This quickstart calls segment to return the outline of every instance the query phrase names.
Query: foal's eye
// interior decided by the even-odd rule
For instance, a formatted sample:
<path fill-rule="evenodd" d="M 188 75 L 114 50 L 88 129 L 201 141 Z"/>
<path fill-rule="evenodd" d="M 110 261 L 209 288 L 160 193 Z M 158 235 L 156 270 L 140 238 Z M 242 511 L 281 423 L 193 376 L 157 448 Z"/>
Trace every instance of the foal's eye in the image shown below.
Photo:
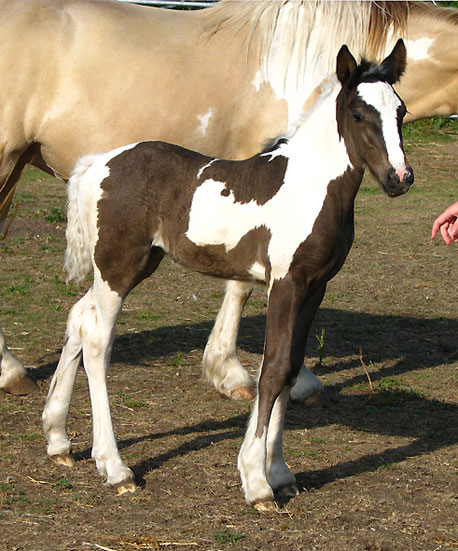
<path fill-rule="evenodd" d="M 353 118 L 357 123 L 362 122 L 363 118 L 362 117 L 360 114 L 355 112 L 355 113 L 352 114 Z"/>

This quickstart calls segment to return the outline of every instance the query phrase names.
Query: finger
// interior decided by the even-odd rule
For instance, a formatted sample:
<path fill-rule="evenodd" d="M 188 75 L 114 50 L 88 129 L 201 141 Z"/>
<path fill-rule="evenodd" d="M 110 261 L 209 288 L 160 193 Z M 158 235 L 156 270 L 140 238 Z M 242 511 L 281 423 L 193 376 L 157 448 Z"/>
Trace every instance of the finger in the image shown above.
<path fill-rule="evenodd" d="M 448 231 L 449 224 L 443 224 L 440 228 L 440 230 L 442 237 L 444 241 L 447 245 L 450 245 L 451 241 L 449 236 Z"/>
<path fill-rule="evenodd" d="M 445 224 L 449 224 L 452 220 L 450 220 L 448 215 L 445 214 L 447 213 L 444 213 L 441 215 L 434 221 L 432 229 L 432 238 L 435 238 L 440 228 Z"/>
<path fill-rule="evenodd" d="M 458 237 L 458 220 L 455 220 L 453 224 L 450 227 L 448 231 L 449 234 L 452 239 L 456 242 Z"/>

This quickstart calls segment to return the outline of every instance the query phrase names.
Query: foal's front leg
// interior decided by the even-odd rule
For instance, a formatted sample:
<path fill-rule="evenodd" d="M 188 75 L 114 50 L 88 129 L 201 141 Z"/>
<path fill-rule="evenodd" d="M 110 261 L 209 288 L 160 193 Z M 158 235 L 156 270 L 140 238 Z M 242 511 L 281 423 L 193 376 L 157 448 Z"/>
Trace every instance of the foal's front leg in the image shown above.
<path fill-rule="evenodd" d="M 275 281 L 271 289 L 267 317 L 264 355 L 258 385 L 258 396 L 239 455 L 238 464 L 246 501 L 260 510 L 271 510 L 274 505 L 274 491 L 283 486 L 295 487 L 294 476 L 284 462 L 282 452 L 278 450 L 278 442 L 281 442 L 286 404 L 289 389 L 296 374 L 292 372 L 291 357 L 291 349 L 297 317 L 303 298 L 303 288 L 289 275 L 281 280 Z M 273 453 L 268 456 L 268 441 Z M 271 429 L 273 434 L 268 434 Z"/>
<path fill-rule="evenodd" d="M 283 428 L 289 391 L 302 364 L 305 350 L 305 344 L 310 326 L 324 293 L 325 285 L 309 296 L 302 285 L 288 276 L 282 280 L 275 282 L 270 293 L 266 329 L 265 351 L 260 375 L 258 396 L 239 455 L 238 465 L 241 475 L 246 501 L 262 511 L 272 509 L 274 505 L 274 490 L 290 496 L 298 493 L 295 477 L 284 460 L 282 442 Z"/>

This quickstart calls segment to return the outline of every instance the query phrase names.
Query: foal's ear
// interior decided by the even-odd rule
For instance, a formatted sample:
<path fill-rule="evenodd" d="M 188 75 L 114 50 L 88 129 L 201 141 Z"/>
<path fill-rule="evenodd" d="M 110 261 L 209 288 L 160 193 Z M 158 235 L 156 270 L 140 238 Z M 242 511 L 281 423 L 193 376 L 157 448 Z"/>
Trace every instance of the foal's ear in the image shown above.
<path fill-rule="evenodd" d="M 405 70 L 407 62 L 407 53 L 405 45 L 402 39 L 399 39 L 390 55 L 383 61 L 380 67 L 387 77 L 387 82 L 391 85 L 398 81 L 403 74 Z"/>
<path fill-rule="evenodd" d="M 338 78 L 342 85 L 344 85 L 355 70 L 357 65 L 356 61 L 350 52 L 347 46 L 343 45 L 340 50 L 337 56 L 337 70 L 336 70 Z"/>

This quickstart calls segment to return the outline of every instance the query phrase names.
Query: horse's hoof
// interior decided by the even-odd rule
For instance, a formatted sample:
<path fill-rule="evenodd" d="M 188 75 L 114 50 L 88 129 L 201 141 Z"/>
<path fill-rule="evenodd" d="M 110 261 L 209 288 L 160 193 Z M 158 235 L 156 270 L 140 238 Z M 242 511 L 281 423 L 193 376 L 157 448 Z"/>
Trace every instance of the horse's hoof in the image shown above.
<path fill-rule="evenodd" d="M 277 507 L 274 501 L 259 501 L 261 502 L 257 502 L 254 504 L 254 508 L 260 512 L 272 512 L 277 510 Z"/>
<path fill-rule="evenodd" d="M 25 375 L 20 378 L 10 382 L 5 387 L 1 387 L 3 391 L 10 394 L 19 396 L 32 394 L 38 390 L 38 387 L 34 381 L 26 375 Z"/>
<path fill-rule="evenodd" d="M 235 401 L 249 401 L 253 400 L 256 396 L 256 391 L 254 386 L 239 386 L 234 389 L 230 394 L 230 398 Z"/>
<path fill-rule="evenodd" d="M 126 493 L 132 493 L 136 492 L 137 488 L 137 484 L 133 480 L 129 478 L 122 481 L 118 483 L 113 486 L 115 488 L 118 495 L 122 495 Z"/>
<path fill-rule="evenodd" d="M 56 465 L 63 466 L 71 468 L 75 466 L 75 461 L 74 457 L 72 453 L 68 453 L 66 454 L 58 454 L 50 456 L 52 460 Z"/>
<path fill-rule="evenodd" d="M 280 497 L 284 497 L 286 498 L 298 496 L 300 492 L 296 484 L 294 483 L 281 487 L 276 490 L 276 494 Z"/>
<path fill-rule="evenodd" d="M 308 406 L 312 406 L 317 407 L 326 405 L 326 398 L 325 394 L 324 389 L 318 389 L 304 399 L 304 403 Z"/>

